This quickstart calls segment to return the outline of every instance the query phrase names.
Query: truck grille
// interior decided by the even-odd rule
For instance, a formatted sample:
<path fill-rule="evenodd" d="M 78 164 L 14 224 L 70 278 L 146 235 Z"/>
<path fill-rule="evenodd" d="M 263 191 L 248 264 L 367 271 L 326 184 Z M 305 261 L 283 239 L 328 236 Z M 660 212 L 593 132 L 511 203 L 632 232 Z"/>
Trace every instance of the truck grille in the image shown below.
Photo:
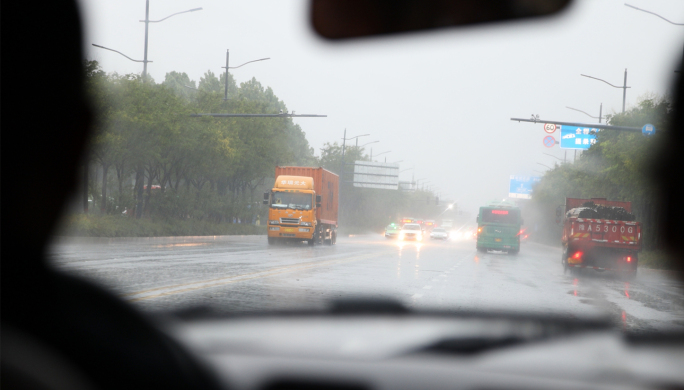
<path fill-rule="evenodd" d="M 290 224 L 299 225 L 300 223 L 300 218 L 280 218 L 280 223 L 283 224 Z"/>

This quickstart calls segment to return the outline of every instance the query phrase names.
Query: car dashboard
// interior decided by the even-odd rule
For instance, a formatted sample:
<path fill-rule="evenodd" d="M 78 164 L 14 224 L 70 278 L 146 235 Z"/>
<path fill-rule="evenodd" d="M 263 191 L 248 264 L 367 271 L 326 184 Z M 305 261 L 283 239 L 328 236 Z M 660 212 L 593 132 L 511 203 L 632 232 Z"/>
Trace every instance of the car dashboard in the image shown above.
<path fill-rule="evenodd" d="M 684 387 L 684 341 L 665 338 L 667 342 L 646 341 L 636 342 L 605 326 L 577 326 L 570 321 L 550 323 L 532 319 L 436 315 L 370 314 L 356 315 L 271 314 L 205 318 L 166 322 L 168 332 L 213 369 L 228 389 L 274 389 L 522 389 L 639 389 Z"/>

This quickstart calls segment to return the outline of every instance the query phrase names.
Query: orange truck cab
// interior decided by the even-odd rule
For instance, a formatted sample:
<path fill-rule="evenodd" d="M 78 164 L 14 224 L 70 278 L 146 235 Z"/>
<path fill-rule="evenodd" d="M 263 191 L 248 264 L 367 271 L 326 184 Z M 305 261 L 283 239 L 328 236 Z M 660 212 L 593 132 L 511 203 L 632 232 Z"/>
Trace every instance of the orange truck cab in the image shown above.
<path fill-rule="evenodd" d="M 263 203 L 269 205 L 268 228 L 268 243 L 272 245 L 284 241 L 306 241 L 312 246 L 318 243 L 335 244 L 337 232 L 337 214 L 338 176 L 333 173 L 322 168 L 300 167 L 276 167 L 276 179 L 272 190 L 265 193 Z"/>

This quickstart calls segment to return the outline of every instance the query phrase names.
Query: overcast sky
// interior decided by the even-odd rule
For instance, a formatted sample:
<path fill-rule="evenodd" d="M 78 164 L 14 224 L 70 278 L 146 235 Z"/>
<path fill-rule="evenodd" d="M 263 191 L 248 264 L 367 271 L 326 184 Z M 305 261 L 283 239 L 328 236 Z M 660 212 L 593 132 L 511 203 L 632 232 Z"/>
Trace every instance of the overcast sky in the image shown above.
<path fill-rule="evenodd" d="M 159 83 L 169 71 L 185 72 L 197 82 L 207 69 L 219 74 L 225 64 L 226 49 L 230 49 L 231 67 L 266 56 L 272 59 L 230 71 L 239 83 L 254 77 L 298 113 L 327 114 L 327 118 L 297 118 L 317 156 L 324 142 L 341 141 L 345 127 L 348 137 L 369 133 L 360 142 L 381 141 L 372 145 L 374 154 L 392 150 L 378 159 L 389 162 L 401 161 L 401 169 L 415 168 L 402 174 L 401 180 L 427 178 L 443 198 L 458 200 L 462 207 L 474 212 L 482 203 L 508 196 L 509 175 L 537 175 L 557 161 L 544 152 L 564 159 L 565 151 L 557 146 L 550 149 L 543 146 L 543 124 L 510 122 L 511 117 L 527 118 L 536 113 L 543 119 L 589 122 L 596 120 L 564 107 L 575 107 L 597 116 L 601 102 L 604 114 L 622 110 L 622 90 L 579 75 L 588 74 L 621 86 L 625 67 L 628 71 L 627 107 L 646 94 L 668 95 L 684 48 L 684 27 L 672 25 L 661 19 L 625 6 L 624 2 L 658 13 L 675 22 L 684 23 L 684 0 L 577 0 L 563 15 L 542 21 L 493 25 L 485 27 L 453 29 L 432 33 L 331 44 L 318 38 L 310 28 L 307 1 L 284 1 L 150 0 L 150 20 L 156 20 L 187 9 L 200 7 L 204 10 L 175 16 L 149 27 L 148 72 Z M 142 64 L 132 62 L 118 54 L 93 47 L 93 43 L 116 49 L 135 59 L 143 59 L 145 0 L 80 0 L 86 21 L 86 57 L 97 60 L 106 72 L 142 73 Z"/>

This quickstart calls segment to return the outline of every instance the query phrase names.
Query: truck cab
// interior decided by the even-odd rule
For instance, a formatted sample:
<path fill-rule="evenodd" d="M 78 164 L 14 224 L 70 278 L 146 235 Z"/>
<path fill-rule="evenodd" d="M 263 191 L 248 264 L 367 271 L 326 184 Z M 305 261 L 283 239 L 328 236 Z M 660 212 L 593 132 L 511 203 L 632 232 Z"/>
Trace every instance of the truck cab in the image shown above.
<path fill-rule="evenodd" d="M 263 203 L 269 206 L 268 228 L 267 232 L 269 244 L 287 241 L 307 241 L 310 246 L 320 243 L 331 245 L 336 244 L 337 229 L 339 177 L 335 174 L 320 167 L 277 166 L 275 173 L 276 180 L 272 189 L 264 194 L 264 199 Z"/>
<path fill-rule="evenodd" d="M 286 238 L 312 241 L 317 228 L 316 214 L 317 198 L 314 188 L 313 178 L 309 177 L 281 175 L 277 177 L 273 189 L 264 195 L 264 202 L 269 205 L 268 229 L 268 241 L 272 244 L 276 238 Z"/>
<path fill-rule="evenodd" d="M 493 203 L 487 206 L 480 207 L 476 221 L 478 225 L 476 234 L 477 240 L 476 247 L 479 252 L 484 252 L 491 250 L 505 251 L 510 254 L 517 254 L 520 249 L 520 233 L 523 222 L 520 210 L 515 204 L 502 202 L 500 203 Z"/>

